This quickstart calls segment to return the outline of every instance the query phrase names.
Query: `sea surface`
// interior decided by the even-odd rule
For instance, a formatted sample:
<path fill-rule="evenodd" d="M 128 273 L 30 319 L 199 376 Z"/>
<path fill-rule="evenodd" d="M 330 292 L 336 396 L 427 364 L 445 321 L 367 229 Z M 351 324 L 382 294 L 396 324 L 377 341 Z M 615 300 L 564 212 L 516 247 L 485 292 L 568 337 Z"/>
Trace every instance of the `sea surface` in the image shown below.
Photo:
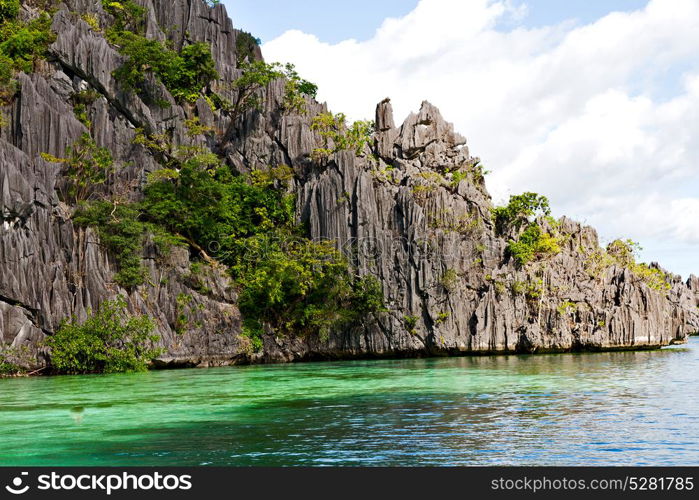
<path fill-rule="evenodd" d="M 368 361 L 167 371 L 125 375 L 57 377 L 0 380 L 0 465 L 31 466 L 128 466 L 132 465 L 339 466 L 567 465 L 699 465 L 699 339 L 694 338 L 687 345 L 647 352 Z"/>

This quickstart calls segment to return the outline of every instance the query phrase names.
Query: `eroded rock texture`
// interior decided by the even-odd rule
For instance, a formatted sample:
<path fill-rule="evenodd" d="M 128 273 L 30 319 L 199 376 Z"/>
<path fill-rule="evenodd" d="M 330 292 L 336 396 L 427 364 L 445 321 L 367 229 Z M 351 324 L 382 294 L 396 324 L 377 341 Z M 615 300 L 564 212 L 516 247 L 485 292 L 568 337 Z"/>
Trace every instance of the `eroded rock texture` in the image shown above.
<path fill-rule="evenodd" d="M 51 47 L 52 59 L 32 75 L 19 75 L 20 92 L 2 111 L 7 123 L 0 132 L 0 343 L 28 347 L 38 368 L 47 361 L 42 342 L 67 316 L 85 317 L 88 310 L 118 293 L 127 296 L 130 310 L 155 317 L 164 353 L 160 365 L 202 365 L 356 357 L 658 347 L 680 341 L 699 330 L 699 280 L 692 276 L 686 284 L 675 278 L 669 291 L 653 289 L 630 271 L 615 265 L 590 273 L 589 256 L 600 248 L 595 230 L 564 218 L 559 229 L 566 237 L 562 253 L 519 270 L 506 255 L 507 237 L 497 236 L 490 217 L 491 199 L 465 140 L 427 101 L 396 128 L 389 99 L 377 105 L 375 144 L 359 157 L 349 150 L 334 154 L 322 168 L 309 159 L 322 141 L 311 129 L 312 118 L 327 108 L 309 100 L 306 114 L 283 113 L 284 82 L 274 82 L 265 90 L 264 109 L 250 112 L 234 121 L 202 100 L 193 105 L 179 105 L 158 81 L 150 81 L 150 93 L 170 106 L 156 105 L 122 89 L 112 75 L 124 59 L 80 17 L 87 12 L 108 20 L 99 0 L 66 0 L 53 20 L 57 39 Z M 149 173 L 162 168 L 148 150 L 134 143 L 137 129 L 169 136 L 174 144 L 207 146 L 240 171 L 284 164 L 294 167 L 299 220 L 307 224 L 312 238 L 332 239 L 350 258 L 358 274 L 374 274 L 383 284 L 388 310 L 321 341 L 317 336 L 294 338 L 266 335 L 263 353 L 253 353 L 248 339 L 240 335 L 241 318 L 236 305 L 236 287 L 222 270 L 210 269 L 195 281 L 190 272 L 190 254 L 185 248 L 163 257 L 148 246 L 143 256 L 150 275 L 147 285 L 124 291 L 114 281 L 115 265 L 93 230 L 78 228 L 71 222 L 70 209 L 60 202 L 55 190 L 61 181 L 57 166 L 41 159 L 41 152 L 60 157 L 88 129 L 74 116 L 71 94 L 89 88 L 100 95 L 89 107 L 90 132 L 100 146 L 108 147 L 122 168 L 107 188 L 137 199 Z M 216 91 L 231 99 L 235 94 L 224 85 L 242 74 L 236 63 L 235 41 L 238 34 L 222 5 L 211 8 L 199 0 L 141 0 L 148 11 L 147 33 L 151 37 L 170 40 L 175 48 L 194 41 L 210 42 L 221 78 Z M 183 122 L 195 116 L 216 131 L 214 137 L 191 139 Z M 177 324 L 183 306 L 187 308 L 188 324 Z M 468 174 L 457 183 L 457 171 Z M 184 306 L 178 297 L 192 297 Z"/>

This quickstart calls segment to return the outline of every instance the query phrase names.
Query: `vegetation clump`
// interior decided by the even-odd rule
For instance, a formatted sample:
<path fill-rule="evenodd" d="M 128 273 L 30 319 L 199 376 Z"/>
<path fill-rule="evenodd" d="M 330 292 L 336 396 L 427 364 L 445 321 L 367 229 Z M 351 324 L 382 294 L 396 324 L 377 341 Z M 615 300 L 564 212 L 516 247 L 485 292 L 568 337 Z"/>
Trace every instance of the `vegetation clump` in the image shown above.
<path fill-rule="evenodd" d="M 483 226 L 481 218 L 477 211 L 470 211 L 466 213 L 456 214 L 450 209 L 433 212 L 428 212 L 428 223 L 431 228 L 440 229 L 448 233 L 457 233 L 465 235 L 475 236 L 483 231 Z M 413 187 L 412 193 L 417 196 L 420 202 L 422 193 L 420 189 L 416 191 Z"/>
<path fill-rule="evenodd" d="M 203 125 L 200 121 L 200 117 L 196 117 L 189 119 L 185 120 L 185 124 L 186 132 L 188 137 L 194 137 L 202 135 L 208 135 L 214 133 L 214 128 L 209 126 Z"/>
<path fill-rule="evenodd" d="M 404 325 L 406 329 L 410 334 L 415 335 L 417 334 L 417 329 L 416 329 L 419 319 L 417 316 L 410 315 L 406 315 L 403 319 Z"/>
<path fill-rule="evenodd" d="M 74 216 L 74 220 L 77 225 L 95 228 L 100 238 L 100 242 L 117 262 L 118 270 L 114 278 L 117 283 L 125 288 L 131 288 L 143 284 L 146 277 L 146 269 L 142 266 L 143 249 L 147 238 L 151 236 L 154 244 L 164 255 L 174 245 L 181 244 L 180 240 L 156 225 L 142 220 L 142 213 L 137 204 L 129 203 L 120 204 L 105 200 L 100 200 L 81 204 Z"/>
<path fill-rule="evenodd" d="M 559 315 L 564 316 L 571 314 L 574 314 L 577 310 L 577 305 L 573 302 L 566 300 L 557 306 L 557 311 Z"/>
<path fill-rule="evenodd" d="M 487 170 L 482 163 L 478 160 L 472 165 L 471 170 L 475 181 L 480 184 L 484 184 L 485 180 L 485 176 L 491 173 L 491 171 Z"/>
<path fill-rule="evenodd" d="M 114 161 L 108 149 L 99 147 L 87 132 L 61 158 L 44 153 L 44 159 L 62 165 L 64 182 L 60 184 L 60 199 L 77 208 L 72 219 L 78 226 L 93 227 L 118 266 L 115 281 L 126 289 L 143 284 L 148 276 L 142 262 L 145 242 L 153 242 L 162 252 L 174 244 L 186 243 L 202 262 L 223 264 L 240 287 L 239 304 L 245 318 L 244 331 L 258 348 L 264 328 L 273 328 L 278 334 L 327 335 L 337 325 L 364 321 L 369 314 L 383 310 L 383 288 L 376 278 L 353 276 L 348 262 L 330 241 L 311 241 L 295 220 L 294 197 L 288 193 L 295 171 L 282 165 L 239 175 L 207 149 L 191 146 L 173 147 L 166 136 L 149 135 L 139 131 L 134 142 L 147 148 L 164 167 L 150 175 L 141 200 L 120 199 L 103 187 L 114 171 Z M 93 30 L 103 30 L 106 37 L 126 59 L 114 75 L 125 88 L 147 93 L 150 74 L 161 82 L 177 100 L 191 102 L 206 93 L 223 111 L 234 117 L 263 105 L 263 88 L 277 79 L 285 81 L 281 105 L 285 112 L 305 113 L 306 97 L 316 97 L 317 86 L 299 76 L 292 65 L 269 64 L 246 57 L 241 65 L 242 75 L 231 84 L 237 98 L 230 104 L 206 88 L 218 77 L 208 44 L 192 43 L 177 51 L 163 41 L 148 39 L 145 34 L 145 9 L 133 0 L 103 1 L 103 7 L 113 20 L 104 28 L 95 17 L 87 20 Z M 55 370 L 62 373 L 80 373 L 137 369 L 144 365 L 117 357 L 118 368 L 106 363 L 114 348 L 128 350 L 143 340 L 148 324 L 138 325 L 119 312 L 124 304 L 106 304 L 84 323 L 66 322 L 51 340 Z M 370 133 L 370 123 L 358 122 L 347 129 L 342 118 L 341 133 L 318 129 L 336 148 L 361 150 Z M 89 128 L 89 107 L 98 96 L 92 90 L 74 94 L 72 100 L 76 117 Z M 187 134 L 192 137 L 214 132 L 194 118 L 186 121 Z M 110 337 L 97 323 L 111 313 L 120 323 L 110 323 L 117 337 Z M 254 41 L 242 34 L 237 39 L 251 50 Z M 120 340 L 126 327 L 135 329 L 128 342 Z M 190 326 L 178 316 L 178 332 Z M 188 309 L 182 300 L 178 301 L 178 311 Z"/>
<path fill-rule="evenodd" d="M 12 60 L 0 52 L 0 105 L 4 105 L 9 104 L 17 92 L 17 83 L 14 79 L 13 64 Z"/>
<path fill-rule="evenodd" d="M 526 299 L 531 301 L 538 300 L 545 293 L 543 279 L 539 278 L 534 279 L 530 279 L 526 281 L 520 281 L 516 280 L 509 283 L 510 292 L 514 295 L 523 295 Z"/>
<path fill-rule="evenodd" d="M 261 45 L 261 40 L 248 32 L 244 31 L 238 31 L 236 38 L 236 56 L 238 64 L 250 63 L 254 61 L 257 48 Z"/>
<path fill-rule="evenodd" d="M 585 268 L 590 276 L 597 278 L 607 269 L 613 266 L 626 268 L 652 289 L 659 291 L 666 291 L 672 288 L 672 277 L 660 269 L 644 263 L 636 263 L 637 255 L 642 249 L 638 243 L 629 239 L 617 239 L 610 243 L 605 250 L 599 249 L 588 254 L 585 263 Z"/>
<path fill-rule="evenodd" d="M 55 39 L 55 35 L 51 30 L 52 14 L 46 10 L 41 10 L 36 18 L 26 21 L 19 18 L 20 0 L 0 0 L 0 104 L 7 104 L 16 93 L 17 85 L 14 79 L 14 73 L 22 71 L 28 73 L 32 71 L 35 61 L 46 57 L 47 48 Z"/>
<path fill-rule="evenodd" d="M 153 74 L 178 101 L 194 102 L 200 97 L 204 97 L 213 108 L 221 109 L 231 115 L 234 120 L 251 109 L 260 109 L 262 104 L 261 91 L 271 82 L 278 79 L 285 79 L 285 91 L 282 106 L 288 112 L 305 113 L 305 96 L 316 97 L 317 85 L 299 77 L 292 64 L 268 63 L 254 59 L 254 50 L 260 42 L 247 32 L 239 32 L 236 41 L 238 62 L 243 74 L 230 85 L 237 94 L 233 104 L 208 88 L 211 83 L 219 78 L 209 45 L 200 41 L 186 45 L 178 52 L 171 48 L 167 42 L 146 38 L 145 33 L 145 9 L 131 0 L 117 2 L 103 0 L 103 7 L 114 17 L 114 22 L 106 31 L 105 36 L 127 58 L 123 65 L 115 71 L 115 77 L 128 89 L 144 93 L 147 88 L 147 74 Z"/>
<path fill-rule="evenodd" d="M 63 165 L 63 182 L 58 184 L 59 198 L 66 203 L 77 207 L 72 220 L 78 225 L 94 227 L 100 237 L 100 241 L 115 259 L 119 268 L 114 280 L 120 285 L 126 288 L 137 286 L 145 281 L 145 270 L 141 263 L 144 243 L 149 234 L 158 248 L 164 253 L 179 241 L 157 225 L 141 220 L 142 215 L 138 205 L 120 200 L 116 198 L 110 199 L 107 192 L 101 192 L 100 187 L 104 185 L 115 170 L 113 158 L 109 150 L 96 144 L 89 133 L 84 133 L 73 145 L 66 148 L 66 158 L 61 158 L 45 153 L 40 154 L 44 160 Z"/>
<path fill-rule="evenodd" d="M 103 0 L 103 8 L 114 17 L 114 23 L 105 31 L 106 38 L 117 47 L 120 53 L 126 57 L 126 61 L 115 72 L 114 76 L 129 90 L 145 91 L 146 85 L 146 77 L 149 72 L 162 82 L 175 99 L 182 101 L 195 102 L 204 88 L 219 77 L 208 44 L 201 42 L 192 43 L 184 46 L 179 52 L 169 47 L 166 42 L 146 38 L 145 33 L 145 9 L 132 0 L 123 0 L 119 2 Z"/>
<path fill-rule="evenodd" d="M 240 287 L 239 306 L 245 318 L 244 332 L 252 338 L 260 338 L 266 323 L 281 333 L 307 334 L 315 331 L 326 336 L 331 327 L 342 322 L 358 320 L 368 312 L 376 312 L 383 301 L 382 289 L 367 279 L 356 279 L 350 275 L 348 263 L 329 241 L 309 241 L 295 223 L 294 199 L 285 190 L 292 174 L 291 169 L 279 167 L 264 173 L 256 172 L 248 176 L 235 175 L 222 163 L 209 163 L 196 156 L 182 164 L 180 170 L 153 179 L 146 189 L 142 210 L 143 217 L 200 248 L 207 248 L 213 258 L 227 266 Z"/>
<path fill-rule="evenodd" d="M 19 12 L 20 4 L 19 0 L 0 0 L 0 21 L 5 22 L 3 21 L 11 20 L 16 18 Z"/>
<path fill-rule="evenodd" d="M 76 118 L 89 129 L 92 124 L 89 118 L 89 107 L 99 98 L 100 94 L 94 89 L 85 89 L 72 95 L 73 108 Z"/>
<path fill-rule="evenodd" d="M 202 95 L 202 91 L 208 84 L 219 77 L 208 45 L 202 42 L 193 43 L 184 47 L 178 52 L 168 48 L 160 40 L 152 40 L 140 35 L 126 31 L 119 35 L 118 43 L 120 52 L 128 58 L 121 67 L 116 70 L 115 77 L 128 89 L 143 90 L 145 87 L 146 73 L 151 72 L 162 82 L 175 99 L 182 101 L 193 102 Z"/>
<path fill-rule="evenodd" d="M 358 156 L 362 155 L 366 146 L 370 144 L 374 130 L 374 123 L 370 121 L 354 121 L 350 127 L 346 122 L 346 115 L 342 113 L 335 114 L 329 113 L 321 113 L 313 119 L 311 129 L 319 134 L 323 141 L 323 147 L 312 150 L 312 158 L 317 162 L 324 162 L 331 154 L 346 150 L 351 150 Z"/>
<path fill-rule="evenodd" d="M 107 37 L 110 42 L 115 43 L 119 42 L 122 36 L 125 32 L 129 32 L 139 34 L 143 34 L 145 30 L 145 18 L 146 10 L 133 0 L 122 0 L 118 1 L 108 0 L 102 0 L 103 9 L 113 17 L 113 23 L 106 32 Z"/>
<path fill-rule="evenodd" d="M 306 103 L 305 96 L 312 98 L 316 98 L 318 89 L 317 85 L 300 77 L 293 64 L 287 63 L 284 67 L 283 75 L 286 81 L 285 86 L 285 91 L 282 106 L 286 112 L 302 114 L 306 114 Z"/>
<path fill-rule="evenodd" d="M 10 346 L 0 345 L 0 378 L 21 375 L 25 375 L 28 371 L 26 367 L 31 365 L 33 362 L 33 357 L 25 346 Z"/>
<path fill-rule="evenodd" d="M 23 21 L 17 18 L 16 10 L 10 9 L 2 17 L 0 27 L 0 53 L 3 57 L 3 65 L 8 65 L 14 70 L 28 72 L 32 71 L 35 60 L 45 57 L 48 46 L 55 40 L 55 34 L 50 30 L 52 19 L 51 13 L 42 10 L 37 17 L 29 21 Z"/>
<path fill-rule="evenodd" d="M 254 61 L 241 63 L 242 75 L 232 83 L 232 89 L 237 93 L 234 103 L 220 103 L 221 107 L 231 115 L 234 121 L 247 112 L 253 110 L 261 110 L 263 102 L 262 91 L 272 82 L 279 79 L 285 79 L 285 92 L 282 107 L 286 112 L 294 112 L 302 114 L 306 111 L 304 95 L 315 99 L 318 90 L 316 85 L 300 77 L 292 64 L 268 63 L 261 61 Z"/>
<path fill-rule="evenodd" d="M 538 216 L 550 216 L 551 212 L 548 199 L 544 196 L 531 192 L 527 192 L 520 195 L 515 195 L 511 196 L 509 202 L 506 206 L 498 207 L 492 209 L 492 213 L 498 234 L 504 234 L 509 227 L 519 228 L 524 224 L 531 222 Z"/>
<path fill-rule="evenodd" d="M 459 279 L 459 275 L 457 271 L 453 269 L 447 269 L 443 274 L 440 280 L 440 284 L 446 291 L 451 292 L 455 291 L 458 285 Z"/>
<path fill-rule="evenodd" d="M 527 226 L 516 239 L 511 239 L 507 246 L 507 254 L 513 258 L 516 264 L 521 267 L 533 261 L 549 257 L 560 253 L 561 249 L 560 245 L 563 239 L 560 235 L 550 232 L 535 220 L 538 217 L 544 217 L 551 227 L 556 227 L 557 223 L 550 216 L 551 211 L 547 197 L 530 192 L 519 195 L 512 195 L 507 206 L 497 207 L 491 210 L 495 222 L 496 232 L 501 235 L 505 234 L 512 229 L 520 230 L 522 226 Z"/>
<path fill-rule="evenodd" d="M 51 369 L 57 374 L 82 374 L 132 372 L 145 371 L 153 360 L 162 352 L 153 346 L 159 337 L 153 334 L 155 326 L 152 320 L 145 316 L 133 316 L 127 310 L 125 301 L 121 297 L 113 301 L 104 302 L 95 312 L 89 311 L 86 319 L 82 322 L 74 318 L 62 323 L 55 334 L 46 340 L 46 344 L 51 350 Z"/>
<path fill-rule="evenodd" d="M 64 202 L 75 204 L 89 200 L 95 193 L 98 186 L 103 185 L 114 170 L 114 163 L 111 153 L 107 148 L 99 147 L 88 133 L 83 133 L 75 144 L 66 148 L 66 158 L 61 158 L 45 153 L 40 154 L 43 159 L 50 162 L 64 164 L 63 174 L 66 180 L 65 186 L 60 190 L 61 198 Z"/>
<path fill-rule="evenodd" d="M 211 53 L 210 47 L 201 41 L 183 47 L 179 54 L 172 56 L 165 66 L 158 75 L 162 78 L 164 84 L 176 99 L 193 102 L 201 95 L 201 90 L 214 80 L 219 78 Z"/>
<path fill-rule="evenodd" d="M 562 239 L 544 230 L 539 224 L 533 223 L 521 234 L 517 240 L 510 240 L 507 247 L 508 254 L 513 258 L 517 265 L 521 267 L 532 261 L 537 260 L 558 254 L 561 250 L 560 244 Z"/>
<path fill-rule="evenodd" d="M 629 239 L 624 240 L 620 239 L 617 239 L 608 244 L 606 251 L 613 263 L 622 267 L 629 267 L 635 265 L 636 256 L 642 249 L 639 243 Z"/>

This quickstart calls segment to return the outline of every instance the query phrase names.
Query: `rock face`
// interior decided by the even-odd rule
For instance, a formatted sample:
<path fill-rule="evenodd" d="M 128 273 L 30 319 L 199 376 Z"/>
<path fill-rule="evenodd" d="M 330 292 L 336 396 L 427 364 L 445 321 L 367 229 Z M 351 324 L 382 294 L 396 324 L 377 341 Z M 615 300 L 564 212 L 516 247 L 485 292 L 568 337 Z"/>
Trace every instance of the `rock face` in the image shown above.
<path fill-rule="evenodd" d="M 118 293 L 127 297 L 130 310 L 155 317 L 164 353 L 159 365 L 203 365 L 381 356 L 647 348 L 683 341 L 699 329 L 699 280 L 673 278 L 670 290 L 655 290 L 628 269 L 612 265 L 591 273 L 589 257 L 600 250 L 595 231 L 563 217 L 557 229 L 566 236 L 560 254 L 521 269 L 505 254 L 509 235 L 497 235 L 491 219 L 491 201 L 475 158 L 471 157 L 465 141 L 427 101 L 398 128 L 388 99 L 377 105 L 374 143 L 362 156 L 346 150 L 332 155 L 323 169 L 309 159 L 322 140 L 311 128 L 312 118 L 327 108 L 309 99 L 306 114 L 282 113 L 284 83 L 276 80 L 265 89 L 264 108 L 235 119 L 211 110 L 203 98 L 193 105 L 180 106 L 159 82 L 152 80 L 153 92 L 170 106 L 148 104 L 134 94 L 122 91 L 112 75 L 122 62 L 122 56 L 80 17 L 87 12 L 108 20 L 99 0 L 66 0 L 54 17 L 55 42 L 50 49 L 52 59 L 39 72 L 18 75 L 20 91 L 12 103 L 1 111 L 8 124 L 0 130 L 0 344 L 28 347 L 36 368 L 47 362 L 42 342 L 66 317 L 84 318 L 90 309 Z M 91 134 L 100 146 L 108 147 L 123 168 L 109 186 L 113 192 L 131 185 L 130 196 L 137 198 L 148 174 L 162 167 L 145 147 L 134 144 L 136 129 L 169 136 L 174 144 L 206 146 L 240 171 L 284 164 L 294 167 L 299 220 L 308 226 L 311 238 L 331 239 L 348 255 L 357 273 L 375 275 L 383 286 L 388 310 L 325 339 L 277 337 L 271 332 L 264 339 L 264 351 L 254 354 L 242 332 L 235 285 L 222 270 L 209 269 L 204 277 L 192 278 L 189 252 L 183 248 L 164 258 L 148 246 L 142 256 L 150 274 L 147 285 L 124 291 L 114 282 L 115 264 L 94 231 L 77 227 L 55 192 L 62 179 L 56 166 L 41 159 L 41 152 L 60 157 L 88 129 L 74 116 L 71 95 L 89 87 L 100 95 L 88 108 Z M 210 43 L 221 79 L 216 91 L 231 99 L 236 95 L 224 84 L 240 76 L 235 53 L 237 33 L 221 4 L 210 8 L 202 0 L 141 0 L 148 12 L 146 31 L 150 37 L 170 40 L 175 48 L 196 40 Z M 184 121 L 195 116 L 218 132 L 214 138 L 188 138 Z M 178 324 L 184 306 L 190 322 Z M 191 297 L 185 306 L 177 297 Z"/>

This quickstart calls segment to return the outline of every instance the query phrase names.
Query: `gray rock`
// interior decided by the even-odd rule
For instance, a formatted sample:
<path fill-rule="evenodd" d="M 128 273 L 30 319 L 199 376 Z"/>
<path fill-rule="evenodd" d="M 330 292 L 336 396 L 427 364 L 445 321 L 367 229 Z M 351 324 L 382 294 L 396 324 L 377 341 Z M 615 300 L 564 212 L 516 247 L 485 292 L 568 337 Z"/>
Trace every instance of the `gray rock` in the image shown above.
<path fill-rule="evenodd" d="M 312 118 L 328 108 L 308 98 L 304 115 L 283 112 L 284 81 L 272 82 L 264 91 L 264 109 L 245 114 L 232 123 L 225 113 L 211 110 L 202 98 L 194 105 L 180 106 L 157 80 L 149 81 L 152 93 L 170 104 L 164 108 L 121 89 L 113 75 L 123 57 L 77 15 L 90 12 L 103 20 L 109 19 L 98 0 L 65 0 L 67 7 L 55 14 L 53 26 L 57 36 L 46 72 L 19 76 L 20 94 L 2 113 L 12 118 L 0 134 L 0 343 L 28 348 L 34 369 L 47 361 L 42 341 L 67 317 L 83 318 L 100 303 L 119 294 L 126 297 L 131 312 L 153 316 L 164 352 L 158 366 L 207 366 L 240 363 L 364 357 L 648 348 L 680 342 L 699 330 L 699 279 L 693 276 L 685 283 L 673 278 L 670 290 L 654 290 L 630 270 L 612 266 L 591 274 L 588 255 L 600 249 L 596 231 L 563 217 L 558 228 L 567 238 L 557 256 L 518 269 L 505 253 L 508 237 L 497 236 L 490 217 L 491 199 L 466 142 L 427 101 L 398 128 L 388 98 L 377 105 L 375 142 L 360 157 L 349 151 L 335 153 L 322 168 L 308 159 L 322 139 L 311 129 Z M 62 182 L 60 168 L 41 159 L 41 152 L 60 157 L 88 129 L 73 116 L 71 94 L 89 87 L 101 96 L 88 108 L 91 135 L 99 145 L 109 148 L 121 169 L 106 189 L 139 199 L 147 174 L 162 167 L 149 151 L 133 142 L 137 128 L 170 136 L 174 144 L 207 146 L 240 172 L 282 164 L 291 165 L 298 176 L 294 183 L 299 221 L 307 224 L 312 238 L 333 240 L 350 258 L 359 275 L 375 275 L 382 283 L 388 310 L 345 329 L 331 332 L 329 339 L 280 337 L 268 330 L 261 353 L 253 353 L 250 340 L 242 335 L 235 285 L 222 269 L 210 267 L 196 277 L 191 274 L 189 251 L 182 248 L 165 257 L 148 244 L 141 257 L 150 275 L 147 284 L 127 292 L 114 283 L 115 264 L 93 230 L 74 226 L 70 208 L 59 201 L 55 188 Z M 238 35 L 221 4 L 211 9 L 199 0 L 142 0 L 148 11 L 146 30 L 150 37 L 170 41 L 176 48 L 195 41 L 209 42 L 221 77 L 215 90 L 231 100 L 236 94 L 226 85 L 241 74 L 236 62 L 235 41 Z M 183 121 L 196 115 L 216 132 L 209 139 L 189 137 Z M 457 171 L 466 175 L 461 182 L 454 182 Z"/>

